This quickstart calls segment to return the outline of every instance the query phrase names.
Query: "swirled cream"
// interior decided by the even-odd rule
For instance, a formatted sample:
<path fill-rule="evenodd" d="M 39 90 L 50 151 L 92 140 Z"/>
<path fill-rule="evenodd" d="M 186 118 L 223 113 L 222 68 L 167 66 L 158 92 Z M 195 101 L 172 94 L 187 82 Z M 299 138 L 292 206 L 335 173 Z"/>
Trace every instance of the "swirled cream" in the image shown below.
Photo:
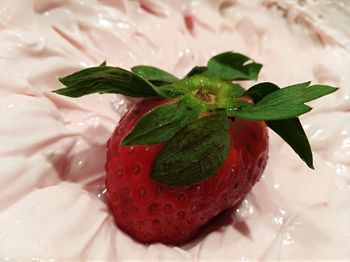
<path fill-rule="evenodd" d="M 283 0 L 221 1 L 91 0 L 48 0 L 16 1 L 4 0 L 0 9 L 0 261 L 182 261 L 350 260 L 350 113 L 350 29 L 350 9 L 346 1 Z M 148 64 L 160 67 L 182 77 L 192 66 L 204 64 L 211 55 L 228 50 L 241 52 L 264 64 L 259 80 L 274 82 L 282 86 L 310 80 L 314 82 L 339 86 L 338 92 L 311 103 L 315 110 L 301 118 L 314 151 L 315 171 L 310 170 L 281 139 L 271 132 L 270 137 L 270 159 L 262 179 L 247 196 L 236 212 L 230 211 L 221 216 L 199 238 L 184 246 L 171 247 L 160 244 L 146 246 L 135 241 L 116 227 L 103 199 L 105 142 L 121 116 L 133 102 L 118 95 L 94 95 L 73 99 L 50 93 L 60 86 L 56 78 L 89 66 L 96 66 L 106 59 L 108 64 L 127 68 L 139 64 Z"/>

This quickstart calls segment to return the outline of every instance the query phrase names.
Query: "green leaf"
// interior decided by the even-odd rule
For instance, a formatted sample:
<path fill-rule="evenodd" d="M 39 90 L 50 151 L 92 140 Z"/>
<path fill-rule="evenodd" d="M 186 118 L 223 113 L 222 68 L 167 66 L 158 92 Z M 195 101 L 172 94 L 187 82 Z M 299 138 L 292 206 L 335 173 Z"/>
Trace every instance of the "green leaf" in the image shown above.
<path fill-rule="evenodd" d="M 194 67 L 189 71 L 185 77 L 186 78 L 199 74 L 204 73 L 207 69 L 207 67 L 203 66 L 196 66 Z"/>
<path fill-rule="evenodd" d="M 286 142 L 287 142 L 291 147 L 298 155 L 309 167 L 313 169 L 313 160 L 312 151 L 308 140 L 304 130 L 298 118 L 294 118 L 285 120 L 266 121 L 268 126 Z M 270 83 L 261 83 L 254 86 L 247 90 L 245 94 L 251 97 L 256 104 L 259 101 L 264 97 L 269 94 L 275 91 L 280 89 L 277 85 Z"/>
<path fill-rule="evenodd" d="M 159 96 L 154 89 L 152 84 L 135 74 L 126 70 L 116 67 L 105 66 L 103 62 L 101 66 L 85 69 L 59 79 L 60 82 L 67 87 L 53 91 L 59 94 L 72 97 L 78 97 L 93 93 L 112 93 L 121 94 L 134 97 L 146 97 Z"/>
<path fill-rule="evenodd" d="M 244 96 L 248 96 L 252 98 L 255 104 L 256 103 L 258 102 L 267 95 L 280 89 L 278 86 L 272 83 L 267 82 L 263 82 L 255 85 L 250 88 L 245 92 Z"/>
<path fill-rule="evenodd" d="M 220 113 L 207 116 L 191 123 L 179 131 L 166 145 L 159 154 L 155 162 L 151 175 L 152 178 L 162 183 L 172 186 L 182 186 L 194 184 L 214 175 L 225 160 L 229 151 L 230 145 L 229 131 L 227 115 Z"/>
<path fill-rule="evenodd" d="M 298 118 L 293 118 L 286 120 L 266 121 L 267 125 L 286 142 L 291 146 L 291 147 L 298 155 L 310 168 L 314 169 L 313 164 L 313 160 L 312 151 L 308 140 L 304 130 Z"/>
<path fill-rule="evenodd" d="M 145 115 L 138 121 L 136 125 L 133 129 L 124 139 L 122 143 L 123 146 L 128 145 L 137 145 L 156 144 L 164 142 L 172 138 L 178 131 L 191 122 L 197 118 L 198 112 L 190 109 L 181 101 L 171 104 L 162 105 L 153 109 L 153 110 Z"/>
<path fill-rule="evenodd" d="M 286 87 L 270 93 L 257 102 L 255 105 L 241 102 L 232 102 L 228 109 L 228 114 L 231 116 L 254 120 L 278 120 L 294 118 L 311 110 L 311 108 L 304 103 L 336 91 L 338 89 L 324 85 L 312 85 L 311 87 L 309 82 L 303 83 Z"/>
<path fill-rule="evenodd" d="M 261 69 L 262 65 L 251 60 L 250 58 L 238 53 L 230 52 L 226 52 L 215 56 L 210 59 L 207 66 L 208 67 L 207 74 L 221 78 L 225 80 L 256 80 Z"/>
<path fill-rule="evenodd" d="M 140 65 L 138 66 L 132 67 L 131 70 L 133 72 L 144 79 L 148 80 L 148 81 L 157 86 L 158 86 L 171 83 L 178 81 L 178 78 L 167 72 L 158 68 L 150 66 Z"/>

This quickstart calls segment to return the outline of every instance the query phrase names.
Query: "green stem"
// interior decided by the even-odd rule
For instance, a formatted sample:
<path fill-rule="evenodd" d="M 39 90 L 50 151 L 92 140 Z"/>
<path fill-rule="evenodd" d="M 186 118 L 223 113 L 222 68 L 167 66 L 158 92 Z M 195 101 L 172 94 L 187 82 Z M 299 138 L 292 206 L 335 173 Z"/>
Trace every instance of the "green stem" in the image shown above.
<path fill-rule="evenodd" d="M 174 98 L 181 96 L 186 100 L 187 105 L 193 109 L 202 111 L 204 109 L 213 110 L 227 108 L 231 103 L 234 98 L 237 98 L 243 95 L 245 91 L 241 86 L 218 78 L 214 78 L 201 74 L 202 75 L 197 75 L 184 79 L 168 85 L 157 87 L 157 93 L 163 97 Z M 202 97 L 209 97 L 213 99 L 206 100 Z"/>

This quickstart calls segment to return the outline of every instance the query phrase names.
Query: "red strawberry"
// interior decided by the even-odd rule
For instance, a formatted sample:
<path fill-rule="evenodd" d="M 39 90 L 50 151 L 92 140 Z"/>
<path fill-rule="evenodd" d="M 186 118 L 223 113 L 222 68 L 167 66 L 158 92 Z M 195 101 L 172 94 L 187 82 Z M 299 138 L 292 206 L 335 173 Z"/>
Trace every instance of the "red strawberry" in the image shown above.
<path fill-rule="evenodd" d="M 106 181 L 108 200 L 116 220 L 117 225 L 136 239 L 144 243 L 159 242 L 176 245 L 184 242 L 192 238 L 199 228 L 220 212 L 238 203 L 259 179 L 265 167 L 267 158 L 268 139 L 266 125 L 262 122 L 238 120 L 234 121 L 227 119 L 230 123 L 230 130 L 231 144 L 229 153 L 225 161 L 216 174 L 208 179 L 190 186 L 173 187 L 162 184 L 152 179 L 149 175 L 156 157 L 163 146 L 162 144 L 149 146 L 140 145 L 136 146 L 121 146 L 122 140 L 133 128 L 138 120 L 144 115 L 163 101 L 157 100 L 145 100 L 136 104 L 121 120 L 107 144 Z"/>
<path fill-rule="evenodd" d="M 267 162 L 268 140 L 266 125 L 283 138 L 309 167 L 313 168 L 312 153 L 305 133 L 297 117 L 312 109 L 303 103 L 334 92 L 337 88 L 321 85 L 312 85 L 308 82 L 281 88 L 271 83 L 260 83 L 246 90 L 232 80 L 256 80 L 261 66 L 242 54 L 228 52 L 212 57 L 206 66 L 193 68 L 184 78 L 180 79 L 162 70 L 147 66 L 136 66 L 129 71 L 116 67 L 102 65 L 80 71 L 59 80 L 68 87 L 54 91 L 59 94 L 75 97 L 97 92 L 102 93 L 115 93 L 138 97 L 149 97 L 135 105 L 127 114 L 123 116 L 107 144 L 106 179 L 108 201 L 118 226 L 135 238 L 144 243 L 161 242 L 168 244 L 179 244 L 191 239 L 205 223 L 224 210 L 237 204 L 260 178 Z"/>

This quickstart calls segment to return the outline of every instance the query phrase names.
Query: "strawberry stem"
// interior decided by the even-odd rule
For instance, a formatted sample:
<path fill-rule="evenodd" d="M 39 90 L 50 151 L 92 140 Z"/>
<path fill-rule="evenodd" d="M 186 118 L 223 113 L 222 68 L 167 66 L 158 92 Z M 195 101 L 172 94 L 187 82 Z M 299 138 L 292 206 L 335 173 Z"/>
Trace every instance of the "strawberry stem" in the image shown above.
<path fill-rule="evenodd" d="M 237 84 L 214 77 L 201 74 L 190 77 L 168 85 L 157 87 L 157 93 L 162 96 L 171 97 L 176 97 L 181 96 L 186 97 L 187 105 L 192 109 L 201 111 L 205 109 L 209 109 L 211 110 L 227 108 L 231 104 L 233 99 L 241 96 L 244 94 L 245 90 Z"/>

